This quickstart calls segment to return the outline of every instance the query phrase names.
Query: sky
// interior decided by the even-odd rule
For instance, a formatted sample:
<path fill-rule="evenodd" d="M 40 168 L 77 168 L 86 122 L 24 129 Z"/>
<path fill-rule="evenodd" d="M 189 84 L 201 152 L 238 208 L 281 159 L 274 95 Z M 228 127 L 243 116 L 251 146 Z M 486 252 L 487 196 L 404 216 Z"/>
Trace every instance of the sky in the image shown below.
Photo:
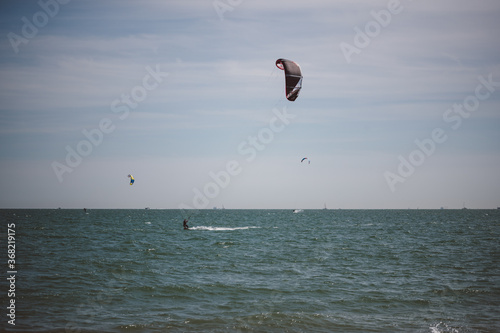
<path fill-rule="evenodd" d="M 0 3 L 0 208 L 123 208 L 210 209 L 215 206 L 230 209 L 382 209 L 495 208 L 500 205 L 500 19 L 500 2 L 496 0 L 417 0 L 308 0 L 188 0 L 102 1 L 56 0 L 22 1 L 7 0 Z M 291 59 L 301 66 L 304 83 L 296 102 L 287 101 L 284 92 L 284 73 L 274 65 L 277 58 Z M 128 173 L 135 177 L 134 185 L 129 185 Z"/>

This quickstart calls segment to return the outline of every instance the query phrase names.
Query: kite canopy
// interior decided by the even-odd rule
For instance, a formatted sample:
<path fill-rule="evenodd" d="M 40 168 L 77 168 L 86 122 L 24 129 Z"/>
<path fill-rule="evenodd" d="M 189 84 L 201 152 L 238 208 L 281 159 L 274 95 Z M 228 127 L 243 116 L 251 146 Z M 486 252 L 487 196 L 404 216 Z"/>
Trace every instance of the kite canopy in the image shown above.
<path fill-rule="evenodd" d="M 130 178 L 130 185 L 133 185 L 135 180 L 134 181 L 134 177 L 130 174 L 126 177 Z"/>
<path fill-rule="evenodd" d="M 302 79 L 303 79 L 299 65 L 293 61 L 281 58 L 276 61 L 276 66 L 280 69 L 285 71 L 286 98 L 290 101 L 295 101 L 302 87 Z"/>
<path fill-rule="evenodd" d="M 309 165 L 310 164 L 310 160 L 306 157 L 305 157 L 301 159 L 301 163 L 305 161 L 306 160 L 308 160 Z"/>

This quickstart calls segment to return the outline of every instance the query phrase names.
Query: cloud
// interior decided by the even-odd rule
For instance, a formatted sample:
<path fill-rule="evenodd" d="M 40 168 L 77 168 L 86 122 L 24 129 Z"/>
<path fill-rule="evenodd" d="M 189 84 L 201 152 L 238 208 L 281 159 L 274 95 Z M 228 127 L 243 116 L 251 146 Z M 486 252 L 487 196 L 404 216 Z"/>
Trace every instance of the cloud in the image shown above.
<path fill-rule="evenodd" d="M 74 173 L 68 175 L 68 184 L 59 189 L 56 177 L 49 181 L 53 196 L 59 198 L 101 167 L 107 172 L 117 165 L 113 158 L 129 165 L 143 159 L 143 172 L 186 163 L 197 164 L 194 170 L 177 169 L 176 188 L 185 187 L 188 198 L 193 186 L 201 186 L 188 181 L 193 173 L 205 173 L 214 168 L 213 160 L 226 161 L 235 157 L 238 144 L 267 125 L 273 109 L 285 105 L 297 116 L 292 125 L 269 145 L 228 192 L 242 198 L 234 203 L 246 206 L 265 204 L 257 192 L 246 195 L 246 190 L 259 185 L 275 195 L 268 205 L 287 206 L 292 202 L 293 183 L 286 179 L 298 170 L 288 168 L 287 159 L 313 152 L 324 164 L 314 177 L 301 185 L 316 184 L 321 189 L 310 198 L 304 198 L 311 207 L 322 206 L 325 197 L 338 201 L 328 186 L 341 189 L 358 206 L 382 205 L 382 192 L 387 190 L 381 175 L 387 169 L 393 167 L 398 155 L 412 149 L 413 141 L 426 135 L 434 128 L 443 125 L 443 112 L 475 91 L 479 76 L 491 75 L 500 82 L 499 44 L 495 42 L 500 8 L 498 1 L 485 0 L 480 3 L 447 0 L 436 3 L 401 0 L 402 10 L 348 62 L 339 46 L 342 42 L 354 44 L 357 28 L 363 30 L 374 18 L 372 12 L 386 9 L 389 1 L 266 1 L 262 0 L 234 2 L 221 20 L 212 0 L 168 1 L 113 1 L 70 2 L 15 55 L 7 38 L 0 40 L 0 133 L 2 140 L 0 152 L 13 163 L 4 165 L 4 174 L 21 183 L 21 174 L 35 167 L 50 170 L 50 161 L 39 159 L 43 155 L 64 161 L 67 145 L 73 146 L 83 139 L 82 129 L 93 129 L 106 116 L 117 126 Z M 482 150 L 481 160 L 498 154 L 493 128 L 498 122 L 499 96 L 497 92 L 481 106 L 440 152 L 436 174 L 447 174 L 447 154 L 468 156 L 479 146 Z M 147 66 L 159 66 L 169 76 L 123 119 L 111 109 L 111 104 L 142 84 Z M 273 62 L 281 56 L 300 62 L 304 76 L 304 85 L 298 100 L 292 103 L 284 102 L 284 78 Z M 30 6 L 12 3 L 1 14 L 0 31 L 21 33 L 23 15 L 30 18 L 41 8 L 34 1 Z M 407 198 L 425 197 L 426 191 L 409 180 L 403 192 L 417 191 Z M 356 201 L 356 193 L 348 187 L 364 187 L 367 197 Z M 113 206 L 123 198 L 118 194 L 109 204 Z M 123 160 L 132 151 L 139 157 Z M 221 199 L 229 201 L 231 196 L 221 193 Z M 162 191 L 155 186 L 153 193 L 160 195 Z M 395 205 L 408 205 L 393 198 Z M 22 187 L 26 191 L 31 185 L 26 182 Z M 336 178 L 327 170 L 335 170 Z"/>

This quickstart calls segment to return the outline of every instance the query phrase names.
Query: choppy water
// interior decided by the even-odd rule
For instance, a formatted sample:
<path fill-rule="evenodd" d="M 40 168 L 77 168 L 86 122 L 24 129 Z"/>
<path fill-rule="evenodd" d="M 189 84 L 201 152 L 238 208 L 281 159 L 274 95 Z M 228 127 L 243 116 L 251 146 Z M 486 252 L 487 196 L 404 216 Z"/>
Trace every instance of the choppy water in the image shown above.
<path fill-rule="evenodd" d="M 0 210 L 2 225 L 1 237 L 4 261 L 7 254 L 7 224 L 16 223 L 16 327 L 8 324 L 7 309 L 9 298 L 2 296 L 2 328 L 26 331 L 95 332 L 500 332 L 500 210 L 308 210 L 295 214 L 290 210 L 202 210 L 190 218 L 190 230 L 182 230 L 183 215 L 178 210 L 90 210 L 85 213 L 81 210 Z M 9 285 L 6 279 L 8 268 L 4 265 L 1 294 L 6 296 Z"/>

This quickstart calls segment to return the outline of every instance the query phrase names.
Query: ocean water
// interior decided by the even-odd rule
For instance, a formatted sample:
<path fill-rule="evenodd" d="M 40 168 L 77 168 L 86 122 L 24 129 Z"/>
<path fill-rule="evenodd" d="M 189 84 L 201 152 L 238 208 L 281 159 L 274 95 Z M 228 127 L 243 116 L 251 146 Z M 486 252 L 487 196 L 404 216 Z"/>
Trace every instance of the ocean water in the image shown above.
<path fill-rule="evenodd" d="M 182 230 L 183 213 L 178 210 L 63 210 L 0 210 L 2 224 L 1 241 L 5 264 L 7 260 L 8 225 L 15 224 L 15 296 L 6 297 L 12 285 L 8 279 L 11 268 L 4 264 L 0 288 L 3 312 L 0 329 L 4 331 L 71 332 L 438 332 L 500 332 L 500 210 L 305 210 L 297 214 L 290 210 L 203 210 L 193 213 L 189 221 L 190 230 Z M 8 305 L 15 300 L 15 326 L 10 323 Z"/>

